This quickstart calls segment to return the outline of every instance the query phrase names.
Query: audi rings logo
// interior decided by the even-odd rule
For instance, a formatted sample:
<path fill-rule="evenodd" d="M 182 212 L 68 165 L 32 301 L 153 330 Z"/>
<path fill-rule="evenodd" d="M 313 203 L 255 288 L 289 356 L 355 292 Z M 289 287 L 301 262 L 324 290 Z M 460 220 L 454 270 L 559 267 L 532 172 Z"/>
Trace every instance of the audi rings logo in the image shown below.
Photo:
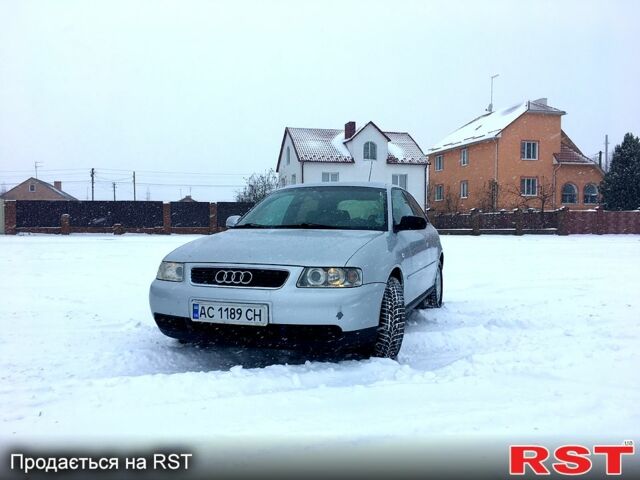
<path fill-rule="evenodd" d="M 248 271 L 228 270 L 221 270 L 216 273 L 215 279 L 216 283 L 220 284 L 235 285 L 248 285 L 252 280 L 252 273 Z"/>

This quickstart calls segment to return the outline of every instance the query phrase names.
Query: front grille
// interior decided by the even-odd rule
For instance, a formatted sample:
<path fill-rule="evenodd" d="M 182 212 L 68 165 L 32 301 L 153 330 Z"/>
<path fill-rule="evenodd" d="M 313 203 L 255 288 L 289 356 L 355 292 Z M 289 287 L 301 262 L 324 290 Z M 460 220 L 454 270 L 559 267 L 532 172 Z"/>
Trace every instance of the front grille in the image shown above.
<path fill-rule="evenodd" d="M 279 288 L 285 283 L 289 275 L 289 271 L 281 270 L 258 269 L 252 268 L 227 268 L 195 267 L 191 269 L 191 281 L 195 284 L 211 285 L 233 287 L 274 288 Z"/>

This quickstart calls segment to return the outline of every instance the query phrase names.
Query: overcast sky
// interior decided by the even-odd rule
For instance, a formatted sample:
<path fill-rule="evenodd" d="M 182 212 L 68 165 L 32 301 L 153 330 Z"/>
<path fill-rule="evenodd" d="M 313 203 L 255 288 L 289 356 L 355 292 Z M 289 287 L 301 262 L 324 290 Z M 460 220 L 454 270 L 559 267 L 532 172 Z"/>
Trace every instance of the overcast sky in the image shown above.
<path fill-rule="evenodd" d="M 606 133 L 617 144 L 628 130 L 640 135 L 639 2 L 631 1 L 361 1 L 50 1 L 0 0 L 0 183 L 9 187 L 33 174 L 34 161 L 43 163 L 39 177 L 49 182 L 61 178 L 65 190 L 83 200 L 88 194 L 89 168 L 97 169 L 96 198 L 112 198 L 111 181 L 129 182 L 129 171 L 137 170 L 139 200 L 149 192 L 152 199 L 174 200 L 189 193 L 189 185 L 240 185 L 248 174 L 274 167 L 285 126 L 339 128 L 352 119 L 360 125 L 371 119 L 384 130 L 410 132 L 425 151 L 442 137 L 483 112 L 489 103 L 490 75 L 498 73 L 493 102 L 497 110 L 525 100 L 548 96 L 550 105 L 566 110 L 562 126 L 587 156 L 602 150 Z M 235 187 L 191 187 L 197 200 L 231 200 Z M 117 186 L 117 199 L 133 198 L 128 182 Z M 150 171 L 190 172 L 190 175 L 162 174 Z"/>

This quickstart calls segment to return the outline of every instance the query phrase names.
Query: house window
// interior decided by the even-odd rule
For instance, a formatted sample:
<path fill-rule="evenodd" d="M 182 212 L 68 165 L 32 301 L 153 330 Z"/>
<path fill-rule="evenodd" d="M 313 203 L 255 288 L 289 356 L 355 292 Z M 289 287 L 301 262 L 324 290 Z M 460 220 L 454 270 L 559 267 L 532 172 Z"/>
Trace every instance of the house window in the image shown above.
<path fill-rule="evenodd" d="M 521 181 L 521 188 L 520 188 L 522 196 L 537 196 L 537 178 L 522 178 Z"/>
<path fill-rule="evenodd" d="M 291 147 L 287 146 L 286 153 L 286 164 L 289 165 L 290 163 L 290 148 Z"/>
<path fill-rule="evenodd" d="M 576 186 L 570 183 L 566 183 L 562 189 L 562 203 L 567 204 L 573 204 L 577 203 L 577 190 Z"/>
<path fill-rule="evenodd" d="M 392 184 L 400 187 L 406 190 L 407 189 L 407 185 L 408 175 L 406 174 L 393 174 L 392 177 Z"/>
<path fill-rule="evenodd" d="M 468 165 L 468 152 L 467 148 L 463 148 L 460 152 L 460 162 L 462 166 L 464 166 Z"/>
<path fill-rule="evenodd" d="M 283 175 L 280 179 L 280 184 L 282 187 L 286 186 L 286 177 L 284 176 Z"/>
<path fill-rule="evenodd" d="M 29 184 L 29 192 L 35 192 L 36 190 L 36 185 L 34 184 Z"/>
<path fill-rule="evenodd" d="M 521 159 L 526 160 L 538 160 L 538 142 L 534 141 L 521 141 Z"/>
<path fill-rule="evenodd" d="M 292 185 L 296 184 L 296 174 L 292 174 L 291 177 L 291 183 Z"/>
<path fill-rule="evenodd" d="M 435 170 L 438 171 L 442 171 L 443 169 L 443 155 L 437 155 L 435 158 Z"/>
<path fill-rule="evenodd" d="M 444 198 L 444 185 L 436 185 L 435 187 L 434 200 L 437 201 L 442 201 Z"/>
<path fill-rule="evenodd" d="M 468 198 L 468 181 L 464 180 L 465 181 L 461 181 L 460 186 L 460 197 L 463 198 Z"/>
<path fill-rule="evenodd" d="M 366 160 L 377 160 L 377 147 L 375 143 L 370 141 L 369 141 L 364 144 L 363 158 Z"/>
<path fill-rule="evenodd" d="M 323 172 L 322 175 L 322 182 L 338 182 L 339 180 L 339 172 Z"/>
<path fill-rule="evenodd" d="M 592 184 L 587 184 L 584 188 L 584 204 L 598 204 L 598 189 L 596 185 Z"/>

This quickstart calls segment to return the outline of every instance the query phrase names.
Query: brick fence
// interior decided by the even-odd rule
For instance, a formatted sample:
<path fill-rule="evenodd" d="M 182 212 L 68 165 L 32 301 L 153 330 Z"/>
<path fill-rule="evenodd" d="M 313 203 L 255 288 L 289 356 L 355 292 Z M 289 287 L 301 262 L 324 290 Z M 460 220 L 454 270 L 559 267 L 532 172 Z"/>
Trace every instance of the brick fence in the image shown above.
<path fill-rule="evenodd" d="M 484 213 L 475 209 L 466 214 L 445 214 L 431 213 L 430 218 L 433 224 L 441 234 L 456 234 L 469 235 L 492 234 L 556 234 L 560 235 L 579 234 L 640 234 L 640 210 L 626 211 L 608 211 L 596 206 L 595 210 L 569 210 L 564 208 L 547 212 L 515 210 Z"/>
<path fill-rule="evenodd" d="M 18 201 L 4 201 L 4 229 L 6 234 L 29 233 L 48 233 L 57 234 L 80 233 L 109 233 L 120 234 L 129 232 L 133 233 L 166 234 L 174 233 L 203 234 L 215 233 L 225 229 L 226 217 L 233 215 L 242 215 L 252 207 L 252 203 L 228 202 L 209 203 L 205 202 L 172 202 L 90 201 Z"/>
<path fill-rule="evenodd" d="M 174 233 L 205 234 L 215 233 L 225 229 L 226 218 L 232 215 L 242 215 L 253 206 L 249 203 L 227 202 L 210 203 L 206 202 L 192 202 L 188 203 L 79 201 L 75 202 L 57 201 L 4 201 L 4 233 L 13 234 L 25 232 L 62 234 L 73 233 L 114 233 L 119 234 L 128 232 L 164 234 Z M 545 212 L 519 210 L 484 213 L 475 209 L 466 214 L 446 214 L 430 213 L 430 219 L 441 234 L 479 235 L 484 234 L 556 234 L 560 235 L 577 234 L 640 234 L 640 210 L 628 211 L 609 211 L 597 207 L 593 210 L 582 211 L 562 209 Z"/>

